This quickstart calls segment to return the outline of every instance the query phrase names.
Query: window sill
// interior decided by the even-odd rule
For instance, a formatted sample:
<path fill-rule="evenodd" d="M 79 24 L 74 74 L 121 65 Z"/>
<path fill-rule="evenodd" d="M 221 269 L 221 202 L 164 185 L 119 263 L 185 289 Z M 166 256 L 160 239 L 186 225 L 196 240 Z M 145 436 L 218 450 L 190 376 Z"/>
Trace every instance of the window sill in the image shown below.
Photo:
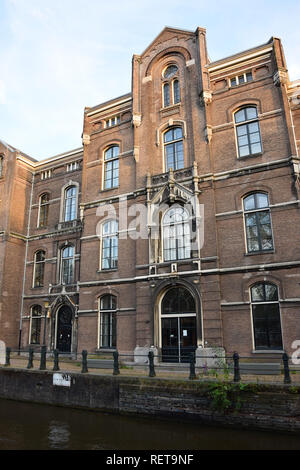
<path fill-rule="evenodd" d="M 286 352 L 282 350 L 273 350 L 269 349 L 271 350 L 254 350 L 253 349 L 252 354 L 283 354 Z"/>
<path fill-rule="evenodd" d="M 275 250 L 274 249 L 273 250 L 269 250 L 257 251 L 243 254 L 245 255 L 243 256 L 251 256 L 258 255 L 271 254 L 275 254 Z"/>
<path fill-rule="evenodd" d="M 98 268 L 97 273 L 104 273 L 113 272 L 117 272 L 118 270 L 118 268 L 112 268 L 110 269 L 99 269 Z"/>
<path fill-rule="evenodd" d="M 119 189 L 120 186 L 118 184 L 118 186 L 110 188 L 102 189 L 99 190 L 99 193 L 103 193 L 111 191 L 118 189 Z"/>
<path fill-rule="evenodd" d="M 179 110 L 181 103 L 181 102 L 178 103 L 169 105 L 169 106 L 164 107 L 160 108 L 160 112 L 162 113 L 173 110 L 177 110 L 177 109 Z"/>

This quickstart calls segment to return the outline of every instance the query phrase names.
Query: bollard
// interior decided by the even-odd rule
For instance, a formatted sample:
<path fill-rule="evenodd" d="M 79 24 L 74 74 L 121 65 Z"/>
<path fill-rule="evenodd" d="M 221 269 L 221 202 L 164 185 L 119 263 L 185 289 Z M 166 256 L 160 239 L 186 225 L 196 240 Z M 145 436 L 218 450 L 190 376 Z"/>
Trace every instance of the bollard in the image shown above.
<path fill-rule="evenodd" d="M 149 356 L 149 377 L 154 377 L 156 376 L 154 366 L 154 356 L 153 351 L 149 351 L 148 358 Z"/>
<path fill-rule="evenodd" d="M 113 366 L 113 375 L 119 375 L 120 373 L 118 359 L 119 356 L 118 351 L 114 351 L 113 354 L 114 363 Z"/>
<path fill-rule="evenodd" d="M 82 353 L 82 368 L 81 372 L 83 373 L 87 373 L 88 372 L 87 361 L 87 354 L 88 354 L 86 350 L 83 350 Z"/>
<path fill-rule="evenodd" d="M 193 351 L 190 355 L 190 374 L 189 379 L 191 380 L 196 379 L 195 366 L 195 354 Z"/>
<path fill-rule="evenodd" d="M 6 359 L 5 366 L 10 366 L 10 357 L 11 349 L 12 348 L 8 347 L 6 349 Z"/>
<path fill-rule="evenodd" d="M 46 370 L 46 346 L 44 345 L 42 345 L 41 348 L 40 366 L 39 370 Z"/>
<path fill-rule="evenodd" d="M 284 383 L 286 384 L 290 384 L 291 382 L 290 372 L 289 367 L 289 355 L 288 357 L 287 353 L 284 353 L 282 357 L 284 368 Z"/>
<path fill-rule="evenodd" d="M 53 371 L 58 371 L 60 370 L 59 365 L 59 353 L 57 349 L 55 349 L 54 352 L 54 362 Z"/>
<path fill-rule="evenodd" d="M 234 382 L 239 382 L 240 380 L 240 375 L 239 360 L 239 356 L 237 352 L 234 352 L 233 356 L 234 366 Z"/>
<path fill-rule="evenodd" d="M 29 353 L 28 362 L 27 369 L 33 368 L 33 359 L 34 353 L 33 348 L 29 348 Z"/>

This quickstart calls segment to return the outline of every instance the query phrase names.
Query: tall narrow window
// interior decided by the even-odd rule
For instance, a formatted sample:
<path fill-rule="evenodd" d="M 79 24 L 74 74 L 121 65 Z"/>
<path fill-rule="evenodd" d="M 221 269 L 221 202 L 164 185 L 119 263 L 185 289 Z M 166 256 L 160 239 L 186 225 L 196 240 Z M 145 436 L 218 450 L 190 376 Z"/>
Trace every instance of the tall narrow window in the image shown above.
<path fill-rule="evenodd" d="M 109 348 L 116 347 L 116 297 L 112 295 L 104 295 L 100 300 L 100 347 L 105 347 Z"/>
<path fill-rule="evenodd" d="M 180 169 L 184 167 L 184 162 L 183 139 L 182 127 L 174 127 L 164 133 L 164 148 L 165 168 L 167 172 L 171 168 L 174 170 Z"/>
<path fill-rule="evenodd" d="M 46 227 L 48 223 L 49 202 L 49 194 L 45 193 L 40 197 L 39 204 L 39 210 L 38 223 L 38 227 Z"/>
<path fill-rule="evenodd" d="M 30 336 L 29 340 L 30 344 L 40 344 L 41 323 L 42 313 L 42 307 L 39 305 L 35 305 L 31 307 L 30 318 Z"/>
<path fill-rule="evenodd" d="M 66 246 L 68 247 L 63 248 L 61 252 L 61 283 L 66 285 L 71 284 L 74 282 L 74 247 L 72 246 Z"/>
<path fill-rule="evenodd" d="M 2 155 L 0 155 L 0 177 L 4 176 L 3 175 L 3 162 L 4 160 Z"/>
<path fill-rule="evenodd" d="M 189 213 L 183 208 L 178 206 L 168 210 L 163 218 L 163 243 L 164 261 L 177 260 L 190 258 L 191 249 L 190 238 Z"/>
<path fill-rule="evenodd" d="M 254 285 L 251 289 L 251 302 L 253 323 L 254 341 L 255 350 L 282 350 L 283 347 L 279 304 L 278 297 L 278 290 L 276 285 L 269 283 L 262 282 Z"/>
<path fill-rule="evenodd" d="M 41 250 L 35 253 L 34 262 L 34 270 L 33 287 L 43 287 L 44 283 L 44 276 L 45 256 L 45 252 Z"/>
<path fill-rule="evenodd" d="M 71 221 L 75 219 L 76 219 L 77 211 L 77 190 L 76 186 L 70 186 L 65 190 L 64 211 L 64 222 Z"/>
<path fill-rule="evenodd" d="M 178 67 L 173 64 L 167 67 L 163 72 L 162 77 L 163 75 L 163 107 L 165 107 L 176 104 L 180 102 L 180 86 L 178 78 Z"/>
<path fill-rule="evenodd" d="M 105 151 L 104 156 L 104 189 L 109 189 L 117 187 L 119 184 L 119 146 L 115 145 L 110 147 Z"/>
<path fill-rule="evenodd" d="M 262 152 L 262 148 L 260 131 L 258 119 L 257 110 L 255 106 L 242 108 L 234 114 L 235 123 L 238 149 L 239 157 L 251 156 Z"/>
<path fill-rule="evenodd" d="M 110 220 L 102 225 L 102 237 L 101 244 L 102 242 L 101 259 L 101 269 L 116 269 L 118 266 L 118 222 L 115 220 Z"/>
<path fill-rule="evenodd" d="M 264 193 L 253 193 L 243 199 L 245 225 L 247 244 L 247 248 L 248 252 L 265 251 L 273 250 L 273 240 L 268 195 Z"/>

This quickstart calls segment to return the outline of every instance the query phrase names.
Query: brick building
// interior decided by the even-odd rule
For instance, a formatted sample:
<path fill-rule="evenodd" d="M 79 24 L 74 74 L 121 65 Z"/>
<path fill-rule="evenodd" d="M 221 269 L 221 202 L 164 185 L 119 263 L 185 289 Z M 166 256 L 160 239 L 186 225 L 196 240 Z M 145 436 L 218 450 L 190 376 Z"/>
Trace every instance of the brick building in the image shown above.
<path fill-rule="evenodd" d="M 13 347 L 46 344 L 49 351 L 56 349 L 70 353 L 116 349 L 123 354 L 136 354 L 155 346 L 165 361 L 186 361 L 190 351 L 219 347 L 246 355 L 293 350 L 292 342 L 300 339 L 300 238 L 299 159 L 297 145 L 300 140 L 300 82 L 290 82 L 280 39 L 273 37 L 265 44 L 211 63 L 207 53 L 205 28 L 198 28 L 193 32 L 166 27 L 141 55 L 134 55 L 132 62 L 132 89 L 130 93 L 84 110 L 83 147 L 43 161 L 37 161 L 0 141 L 1 171 L 1 233 L 0 271 L 1 282 L 0 338 Z"/>

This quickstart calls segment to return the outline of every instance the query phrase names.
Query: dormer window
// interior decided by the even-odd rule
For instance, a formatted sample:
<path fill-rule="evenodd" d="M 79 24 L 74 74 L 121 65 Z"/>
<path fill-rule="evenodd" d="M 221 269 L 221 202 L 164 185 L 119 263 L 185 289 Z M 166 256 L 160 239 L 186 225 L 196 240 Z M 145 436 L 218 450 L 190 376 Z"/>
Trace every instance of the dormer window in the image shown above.
<path fill-rule="evenodd" d="M 163 87 L 163 107 L 167 107 L 176 104 L 180 102 L 180 86 L 178 78 L 178 67 L 175 65 L 169 65 L 164 71 L 162 75 L 164 80 Z"/>
<path fill-rule="evenodd" d="M 253 80 L 252 72 L 247 72 L 230 78 L 230 86 L 233 87 L 249 82 Z"/>

